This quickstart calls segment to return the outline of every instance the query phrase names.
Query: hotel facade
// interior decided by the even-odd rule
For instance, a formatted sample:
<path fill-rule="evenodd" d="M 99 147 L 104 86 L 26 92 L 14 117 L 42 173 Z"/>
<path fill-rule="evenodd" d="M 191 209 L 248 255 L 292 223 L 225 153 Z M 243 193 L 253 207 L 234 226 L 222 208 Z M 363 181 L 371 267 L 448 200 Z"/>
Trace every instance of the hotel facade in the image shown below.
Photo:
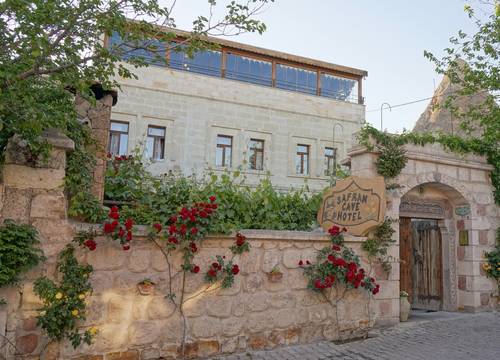
<path fill-rule="evenodd" d="M 351 146 L 352 136 L 365 122 L 365 108 L 362 90 L 362 83 L 367 71 L 301 57 L 220 39 L 209 39 L 218 45 L 217 50 L 200 51 L 191 58 L 180 52 L 165 51 L 166 64 L 151 59 L 149 67 L 134 69 L 137 79 L 117 79 L 121 85 L 120 100 L 112 111 L 109 145 L 109 151 L 114 154 L 127 154 L 139 147 L 150 164 L 149 168 L 153 174 L 163 174 L 172 171 L 180 171 L 184 174 L 240 170 L 251 184 L 270 173 L 272 182 L 278 189 L 297 188 L 306 184 L 312 190 L 320 190 L 328 185 L 329 176 L 337 161 L 345 157 L 347 149 Z M 107 39 L 108 47 L 121 41 L 117 35 Z M 137 55 L 148 56 L 143 50 L 135 50 Z"/>

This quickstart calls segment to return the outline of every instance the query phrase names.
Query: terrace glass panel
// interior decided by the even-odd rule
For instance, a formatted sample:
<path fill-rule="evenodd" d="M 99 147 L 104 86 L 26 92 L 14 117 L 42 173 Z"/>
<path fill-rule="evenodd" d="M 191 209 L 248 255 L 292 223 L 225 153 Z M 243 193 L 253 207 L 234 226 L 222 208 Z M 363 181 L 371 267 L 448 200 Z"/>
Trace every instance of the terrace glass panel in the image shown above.
<path fill-rule="evenodd" d="M 327 74 L 321 74 L 321 96 L 332 98 L 337 100 L 358 103 L 358 80 L 349 79 Z"/>
<path fill-rule="evenodd" d="M 225 77 L 228 78 L 260 85 L 272 86 L 272 63 L 268 61 L 259 60 L 229 53 L 226 56 L 226 70 Z"/>
<path fill-rule="evenodd" d="M 276 87 L 283 89 L 299 92 L 315 95 L 317 92 L 317 72 L 295 67 L 280 64 L 276 64 Z"/>
<path fill-rule="evenodd" d="M 169 60 L 170 67 L 180 70 L 188 71 L 213 76 L 221 77 L 221 71 L 222 55 L 220 51 L 205 50 L 194 53 L 192 59 L 186 54 L 182 52 L 172 50 L 170 53 L 170 62 Z"/>

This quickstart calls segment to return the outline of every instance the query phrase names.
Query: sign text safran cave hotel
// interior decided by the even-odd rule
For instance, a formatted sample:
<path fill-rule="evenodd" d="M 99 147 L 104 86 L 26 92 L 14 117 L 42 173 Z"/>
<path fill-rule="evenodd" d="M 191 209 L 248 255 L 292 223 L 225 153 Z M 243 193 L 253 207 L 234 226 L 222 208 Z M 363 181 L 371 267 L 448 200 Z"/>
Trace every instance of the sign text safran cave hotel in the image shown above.
<path fill-rule="evenodd" d="M 324 196 L 321 208 L 318 214 L 318 221 L 325 230 L 328 230 L 332 225 L 345 226 L 351 235 L 360 236 L 384 221 L 385 208 L 386 204 L 385 197 L 385 183 L 382 177 L 369 178 L 349 177 L 348 178 L 337 181 L 336 185 L 327 191 Z"/>

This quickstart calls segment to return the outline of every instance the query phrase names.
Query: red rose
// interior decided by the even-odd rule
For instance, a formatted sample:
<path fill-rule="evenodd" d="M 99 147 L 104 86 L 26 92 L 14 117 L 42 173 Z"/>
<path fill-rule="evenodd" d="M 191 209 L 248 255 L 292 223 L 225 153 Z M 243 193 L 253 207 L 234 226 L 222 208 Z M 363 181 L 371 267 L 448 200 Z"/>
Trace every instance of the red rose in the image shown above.
<path fill-rule="evenodd" d="M 373 282 L 371 283 L 375 282 L 375 279 L 373 277 L 370 277 L 370 282 Z"/>
<path fill-rule="evenodd" d="M 126 241 L 127 239 L 127 241 L 131 241 L 132 239 L 132 233 L 131 231 L 127 231 Z"/>
<path fill-rule="evenodd" d="M 348 270 L 355 272 L 357 270 L 357 266 L 356 263 L 352 262 L 351 261 L 348 265 Z"/>
<path fill-rule="evenodd" d="M 177 221 L 177 216 L 174 215 L 170 217 L 169 221 L 172 223 L 176 223 Z"/>
<path fill-rule="evenodd" d="M 335 277 L 334 275 L 330 275 L 326 278 L 330 281 L 329 282 L 333 284 L 335 281 Z"/>
<path fill-rule="evenodd" d="M 303 266 L 303 262 L 301 259 L 298 264 L 300 265 L 298 266 Z"/>
<path fill-rule="evenodd" d="M 177 238 L 173 237 L 169 237 L 168 240 L 168 242 L 175 244 L 178 244 L 178 242 Z"/>
<path fill-rule="evenodd" d="M 115 156 L 115 161 L 120 161 L 121 159 L 119 156 Z"/>
<path fill-rule="evenodd" d="M 352 282 L 355 278 L 355 273 L 353 271 L 349 271 L 346 273 L 346 277 L 347 281 Z"/>
<path fill-rule="evenodd" d="M 119 237 L 123 237 L 125 235 L 125 231 L 124 229 L 120 227 L 119 232 L 118 230 L 118 235 Z"/>
<path fill-rule="evenodd" d="M 207 218 L 208 216 L 207 212 L 203 210 L 199 212 L 199 214 L 201 218 Z"/>
<path fill-rule="evenodd" d="M 122 249 L 126 251 L 130 249 L 130 245 L 128 244 L 124 244 L 122 247 Z"/>
<path fill-rule="evenodd" d="M 211 204 L 211 206 L 212 209 L 217 209 L 218 207 L 219 206 L 215 203 Z"/>
<path fill-rule="evenodd" d="M 316 289 L 320 289 L 323 288 L 323 285 L 320 279 L 316 279 L 314 282 L 314 286 Z"/>
<path fill-rule="evenodd" d="M 95 241 L 93 239 L 89 239 L 85 241 L 84 244 L 89 250 L 94 251 L 96 249 L 96 245 L 97 245 Z"/>
<path fill-rule="evenodd" d="M 213 262 L 215 263 L 212 263 L 212 268 L 214 269 L 218 269 L 219 268 L 219 264 L 217 262 Z"/>
<path fill-rule="evenodd" d="M 330 254 L 331 255 L 328 255 L 327 259 L 331 262 L 333 263 L 335 260 L 336 259 L 334 255 Z"/>
<path fill-rule="evenodd" d="M 119 213 L 117 212 L 112 212 L 110 211 L 108 215 L 109 217 L 110 218 L 115 219 L 119 219 Z"/>
<path fill-rule="evenodd" d="M 121 160 L 126 160 L 127 158 L 127 156 L 125 155 L 121 155 Z"/>
<path fill-rule="evenodd" d="M 191 272 L 196 273 L 198 273 L 200 271 L 200 267 L 198 265 L 194 265 L 191 270 Z"/>
<path fill-rule="evenodd" d="M 196 235 L 198 233 L 198 229 L 196 227 L 192 227 L 194 228 L 191 228 L 190 232 L 192 235 Z"/>
<path fill-rule="evenodd" d="M 120 223 L 116 220 L 114 220 L 111 224 L 112 231 L 114 231 L 119 224 Z"/>
<path fill-rule="evenodd" d="M 161 224 L 157 223 L 155 223 L 154 225 L 153 223 L 153 228 L 157 230 L 155 231 L 159 232 L 157 233 L 161 232 L 162 228 Z"/>
<path fill-rule="evenodd" d="M 108 222 L 104 223 L 104 232 L 109 234 L 109 233 L 113 232 L 114 229 L 111 223 L 106 223 Z"/>
<path fill-rule="evenodd" d="M 213 203 L 216 199 L 216 197 L 212 195 L 212 196 L 209 197 L 210 202 L 212 202 Z"/>
<path fill-rule="evenodd" d="M 197 248 L 196 244 L 193 242 L 190 243 L 190 248 L 193 253 L 197 252 L 198 249 Z"/>
<path fill-rule="evenodd" d="M 332 250 L 336 251 L 340 251 L 341 250 L 340 246 L 336 245 L 333 245 L 332 248 Z"/>
<path fill-rule="evenodd" d="M 233 275 L 237 275 L 239 272 L 240 271 L 238 265 L 236 264 L 234 265 L 233 265 L 232 269 L 232 273 Z"/>
<path fill-rule="evenodd" d="M 375 295 L 379 292 L 379 287 L 375 287 L 372 291 L 372 294 Z"/>
<path fill-rule="evenodd" d="M 126 229 L 129 230 L 131 230 L 133 226 L 133 220 L 130 218 L 128 218 L 125 222 L 124 224 Z"/>
<path fill-rule="evenodd" d="M 334 267 L 335 266 L 345 267 L 347 265 L 344 259 L 340 258 L 336 258 L 333 263 Z"/>
<path fill-rule="evenodd" d="M 177 229 L 177 228 L 175 224 L 171 224 L 169 227 L 169 234 L 172 235 L 176 233 Z"/>
<path fill-rule="evenodd" d="M 331 227 L 328 231 L 330 234 L 330 235 L 335 236 L 339 234 L 340 232 L 340 228 L 337 226 L 335 225 Z"/>
<path fill-rule="evenodd" d="M 208 276 L 213 278 L 217 276 L 217 274 L 215 270 L 213 269 L 209 269 L 207 273 Z"/>
<path fill-rule="evenodd" d="M 184 236 L 185 234 L 186 236 L 187 226 L 186 224 L 182 224 L 179 230 L 178 231 L 180 234 Z"/>
<path fill-rule="evenodd" d="M 113 206 L 110 208 L 110 212 L 118 212 L 118 210 L 119 210 L 117 206 Z"/>

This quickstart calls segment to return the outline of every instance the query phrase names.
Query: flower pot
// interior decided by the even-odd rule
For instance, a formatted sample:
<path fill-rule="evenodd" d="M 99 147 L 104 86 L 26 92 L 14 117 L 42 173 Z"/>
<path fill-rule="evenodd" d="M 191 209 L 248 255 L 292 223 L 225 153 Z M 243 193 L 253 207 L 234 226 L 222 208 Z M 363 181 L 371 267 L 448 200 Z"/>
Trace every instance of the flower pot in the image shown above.
<path fill-rule="evenodd" d="M 267 273 L 267 275 L 269 282 L 276 283 L 281 281 L 283 277 L 283 273 L 281 272 L 269 272 L 271 273 Z"/>
<path fill-rule="evenodd" d="M 405 297 L 400 297 L 400 321 L 403 322 L 407 321 L 410 314 L 411 308 L 411 306 L 408 300 L 408 297 L 404 296 Z"/>
<path fill-rule="evenodd" d="M 155 288 L 155 284 L 153 283 L 138 283 L 137 286 L 138 290 L 141 295 L 146 296 L 153 294 Z"/>

